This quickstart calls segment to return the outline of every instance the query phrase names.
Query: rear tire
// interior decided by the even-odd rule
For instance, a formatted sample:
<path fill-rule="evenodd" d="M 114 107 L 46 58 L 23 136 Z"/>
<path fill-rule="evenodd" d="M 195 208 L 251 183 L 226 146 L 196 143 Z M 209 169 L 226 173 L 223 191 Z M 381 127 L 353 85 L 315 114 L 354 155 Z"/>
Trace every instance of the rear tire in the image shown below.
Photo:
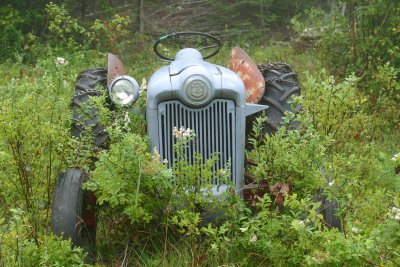
<path fill-rule="evenodd" d="M 281 125 L 284 116 L 286 111 L 295 112 L 301 108 L 297 107 L 294 111 L 290 102 L 294 96 L 300 95 L 300 88 L 298 84 L 297 76 L 291 69 L 289 64 L 282 62 L 274 62 L 272 63 L 258 65 L 258 67 L 264 77 L 266 85 L 265 92 L 259 103 L 270 107 L 264 111 L 265 114 L 268 118 L 265 124 L 264 130 L 264 134 L 267 133 L 271 135 L 275 133 Z M 291 122 L 288 126 L 292 129 L 298 128 L 298 122 Z"/>
<path fill-rule="evenodd" d="M 95 68 L 83 71 L 78 76 L 75 83 L 75 94 L 73 98 L 72 107 L 73 115 L 72 136 L 79 138 L 85 138 L 90 132 L 93 143 L 96 148 L 105 147 L 108 139 L 105 131 L 105 127 L 100 124 L 100 118 L 98 114 L 98 109 L 88 106 L 89 102 L 89 96 L 100 97 L 106 90 L 107 74 L 107 70 L 103 68 Z"/>
<path fill-rule="evenodd" d="M 337 213 L 339 209 L 339 205 L 337 201 L 333 199 L 328 198 L 326 194 L 322 188 L 317 194 L 317 201 L 321 201 L 321 205 L 319 209 L 319 213 L 323 215 L 323 218 L 326 225 L 331 228 L 333 227 L 338 229 L 339 230 L 343 229 L 342 228 L 342 223 L 341 219 L 337 214 Z M 321 172 L 322 175 L 325 179 L 327 184 L 331 182 L 331 180 L 326 172 L 327 171 L 323 168 L 322 167 Z M 334 186 L 335 188 L 335 185 L 331 185 Z"/>
<path fill-rule="evenodd" d="M 87 175 L 78 169 L 70 169 L 66 172 L 59 175 L 57 184 L 55 188 L 53 197 L 52 218 L 51 228 L 56 235 L 61 236 L 65 239 L 71 239 L 72 246 L 78 246 L 82 248 L 88 253 L 89 259 L 94 259 L 95 253 L 95 246 L 96 230 L 94 218 L 94 204 L 91 198 L 90 192 L 84 191 L 81 187 L 83 183 L 87 181 Z"/>
<path fill-rule="evenodd" d="M 325 197 L 324 197 L 322 202 L 321 203 L 321 207 L 322 209 L 320 213 L 323 215 L 325 223 L 330 227 L 332 228 L 333 227 L 338 229 L 339 230 L 343 229 L 342 228 L 342 224 L 340 219 L 337 215 L 338 205 L 339 204 L 335 201 L 330 200 Z"/>

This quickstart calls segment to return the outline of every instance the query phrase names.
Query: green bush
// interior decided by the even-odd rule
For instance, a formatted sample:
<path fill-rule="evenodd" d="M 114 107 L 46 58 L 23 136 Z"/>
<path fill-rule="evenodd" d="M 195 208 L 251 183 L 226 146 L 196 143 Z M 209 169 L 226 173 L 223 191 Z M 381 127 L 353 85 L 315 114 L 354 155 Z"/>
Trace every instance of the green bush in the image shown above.
<path fill-rule="evenodd" d="M 70 71 L 74 72 L 74 78 L 76 70 L 72 67 L 74 63 L 69 64 L 65 59 L 62 65 L 60 60 L 55 62 L 52 58 L 39 63 L 37 68 L 33 72 L 34 77 L 30 77 L 28 72 L 20 79 L 13 79 L 7 84 L 0 87 L 1 92 L 0 99 L 1 104 L 0 123 L 0 201 L 2 205 L 0 214 L 7 218 L 8 210 L 15 207 L 19 207 L 29 219 L 34 231 L 31 232 L 33 238 L 38 236 L 49 220 L 54 185 L 58 174 L 68 166 L 86 166 L 88 160 L 78 153 L 82 143 L 70 137 L 69 128 L 71 120 L 71 114 L 69 110 L 70 100 L 73 93 L 71 81 Z"/>
<path fill-rule="evenodd" d="M 128 26 L 130 23 L 129 16 L 123 16 L 115 15 L 111 20 L 107 21 L 103 21 L 96 19 L 90 29 L 91 31 L 91 37 L 93 44 L 97 49 L 114 53 L 119 54 L 118 46 L 119 48 L 123 42 L 128 40 L 129 33 Z"/>
<path fill-rule="evenodd" d="M 400 118 L 398 110 L 400 109 L 400 83 L 398 79 L 399 75 L 399 69 L 395 67 L 390 63 L 389 63 L 377 67 L 377 71 L 372 78 L 366 82 L 365 86 L 370 95 L 370 100 L 367 107 L 368 111 L 375 115 L 375 126 L 377 132 L 382 131 L 383 133 L 387 132 L 387 129 L 394 131 L 398 131 L 400 128 Z"/>
<path fill-rule="evenodd" d="M 284 125 L 289 122 L 290 118 L 295 119 L 299 119 L 299 117 L 295 118 L 293 114 L 288 113 L 283 122 L 283 126 L 273 135 L 260 136 L 261 132 L 261 127 L 267 118 L 259 117 L 253 127 L 253 132 L 254 136 L 249 140 L 254 149 L 248 151 L 247 157 L 257 163 L 257 166 L 250 169 L 258 181 L 265 180 L 271 187 L 279 182 L 286 182 L 291 183 L 293 187 L 293 191 L 302 196 L 304 196 L 316 190 L 324 183 L 324 179 L 321 175 L 321 167 L 324 163 L 324 158 L 326 155 L 326 146 L 329 144 L 330 140 L 320 136 L 316 130 L 312 126 L 311 121 L 303 121 L 303 126 L 297 130 L 288 130 Z"/>
<path fill-rule="evenodd" d="M 375 0 L 373 1 L 345 1 L 332 4 L 329 14 L 317 9 L 306 10 L 301 14 L 292 19 L 292 25 L 295 31 L 302 35 L 306 34 L 308 29 L 317 40 L 317 45 L 321 52 L 322 59 L 340 78 L 355 73 L 365 81 L 369 81 L 379 67 L 389 62 L 395 66 L 398 66 L 400 62 L 399 33 L 399 20 L 400 2 L 393 0 Z M 381 92 L 377 90 L 374 94 L 379 95 Z"/>
<path fill-rule="evenodd" d="M 328 136 L 334 140 L 333 147 L 337 149 L 342 147 L 347 144 L 350 144 L 352 140 L 368 139 L 368 130 L 371 126 L 369 117 L 364 111 L 367 100 L 366 96 L 358 92 L 357 87 L 358 78 L 353 75 L 349 76 L 342 81 L 337 82 L 333 76 L 329 76 L 326 70 L 322 70 L 318 75 L 314 75 L 306 74 L 306 80 L 303 82 L 304 94 L 301 98 L 304 113 L 308 114 L 314 128 L 323 136 Z"/>
<path fill-rule="evenodd" d="M 39 234 L 36 238 L 32 238 L 31 232 L 34 231 L 29 221 L 29 217 L 22 209 L 10 209 L 11 216 L 7 219 L 7 223 L 0 216 L 0 264 L 4 266 L 87 266 L 84 262 L 85 254 L 80 248 L 72 248 L 70 242 L 51 235 Z"/>
<path fill-rule="evenodd" d="M 19 30 L 19 26 L 23 21 L 18 11 L 9 6 L 0 7 L 0 57 L 0 62 L 4 62 L 8 59 L 15 58 L 22 49 L 23 37 L 21 30 Z"/>
<path fill-rule="evenodd" d="M 211 209 L 216 205 L 212 201 L 218 199 L 213 195 L 211 187 L 213 178 L 212 168 L 218 157 L 216 155 L 202 164 L 201 156 L 197 155 L 193 164 L 189 164 L 185 149 L 195 136 L 190 130 L 176 130 L 175 134 L 178 141 L 175 147 L 177 158 L 173 170 L 167 169 L 160 161 L 160 156 L 155 149 L 152 154 L 147 151 L 147 143 L 145 139 L 134 133 L 123 133 L 129 125 L 130 117 L 125 117 L 122 122 L 115 121 L 112 127 L 107 128 L 110 137 L 115 143 L 111 144 L 109 151 L 104 151 L 100 156 L 90 180 L 86 184 L 86 188 L 95 192 L 100 205 L 107 204 L 114 208 L 117 208 L 135 224 L 142 223 L 148 223 L 156 219 L 160 220 L 160 210 L 169 210 L 172 217 L 175 207 L 183 205 L 184 209 L 194 213 L 201 212 L 206 208 Z M 229 165 L 225 169 L 221 170 L 217 178 L 224 182 L 229 175 Z"/>
<path fill-rule="evenodd" d="M 76 51 L 83 48 L 83 44 L 84 45 L 88 36 L 86 29 L 79 25 L 78 21 L 70 16 L 64 5 L 57 5 L 51 2 L 46 5 L 46 12 L 49 20 L 48 29 L 47 39 L 53 46 L 58 47 L 64 47 L 72 51 Z"/>

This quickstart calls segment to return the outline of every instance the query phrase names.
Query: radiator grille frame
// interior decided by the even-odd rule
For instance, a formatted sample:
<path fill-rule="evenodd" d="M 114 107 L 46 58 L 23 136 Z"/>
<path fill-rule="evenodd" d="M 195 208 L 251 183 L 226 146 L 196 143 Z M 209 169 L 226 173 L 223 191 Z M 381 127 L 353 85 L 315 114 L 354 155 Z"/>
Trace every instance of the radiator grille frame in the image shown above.
<path fill-rule="evenodd" d="M 212 156 L 213 153 L 217 153 L 219 160 L 214 166 L 214 174 L 218 170 L 229 166 L 231 171 L 230 180 L 238 186 L 235 178 L 237 174 L 235 158 L 237 148 L 236 117 L 235 101 L 226 99 L 214 99 L 210 104 L 200 108 L 193 108 L 188 106 L 177 100 L 166 101 L 158 104 L 158 136 L 159 152 L 162 160 L 166 159 L 168 162 L 168 167 L 173 167 L 176 157 L 173 151 L 173 147 L 177 140 L 173 134 L 173 127 L 181 127 L 193 129 L 196 134 L 194 141 L 190 143 L 187 151 L 188 159 L 192 165 L 195 153 L 200 153 L 203 157 L 203 163 Z M 214 178 L 214 185 L 220 184 L 218 180 Z"/>

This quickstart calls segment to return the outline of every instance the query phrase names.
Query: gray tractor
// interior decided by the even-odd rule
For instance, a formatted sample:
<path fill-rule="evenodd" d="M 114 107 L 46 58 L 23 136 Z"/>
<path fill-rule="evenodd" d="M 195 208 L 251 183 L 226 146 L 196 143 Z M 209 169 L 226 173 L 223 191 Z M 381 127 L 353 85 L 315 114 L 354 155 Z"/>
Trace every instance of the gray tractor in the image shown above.
<path fill-rule="evenodd" d="M 176 141 L 173 135 L 173 129 L 182 127 L 193 129 L 196 133 L 196 142 L 191 143 L 189 149 L 189 162 L 195 153 L 200 153 L 204 159 L 210 158 L 216 151 L 219 155 L 218 168 L 223 168 L 229 162 L 231 166 L 231 179 L 239 193 L 245 185 L 244 173 L 245 159 L 246 121 L 249 125 L 249 116 L 263 111 L 269 117 L 264 128 L 266 133 L 272 134 L 277 130 L 286 111 L 291 110 L 289 100 L 300 92 L 296 76 L 287 64 L 281 62 L 257 66 L 243 50 L 236 47 L 232 51 L 227 68 L 204 61 L 220 52 L 221 43 L 217 38 L 206 33 L 192 32 L 178 32 L 161 37 L 154 45 L 154 51 L 161 59 L 171 62 L 154 73 L 148 83 L 146 116 L 148 133 L 152 148 L 157 147 L 161 157 L 168 160 L 169 167 L 173 167 L 174 159 L 173 147 Z M 95 109 L 91 110 L 92 114 L 88 118 L 81 115 L 81 109 L 90 98 L 102 95 L 98 85 L 103 85 L 108 89 L 110 109 L 114 106 L 134 107 L 139 95 L 139 86 L 135 79 L 125 74 L 123 64 L 115 55 L 108 54 L 108 69 L 99 68 L 89 69 L 79 74 L 75 84 L 75 94 L 72 105 L 74 120 L 71 134 L 76 137 L 87 134 L 89 128 L 96 147 L 102 147 L 107 139 L 105 129 L 100 123 Z M 94 208 L 96 200 L 93 193 L 82 190 L 81 185 L 87 180 L 87 174 L 80 170 L 71 168 L 59 176 L 54 195 L 52 222 L 52 228 L 55 233 L 71 239 L 74 245 L 90 248 L 94 243 L 96 226 Z M 201 38 L 202 48 L 182 48 L 173 58 L 162 54 L 160 47 L 165 42 L 178 42 L 191 37 Z M 225 188 L 216 184 L 214 188 L 214 194 L 220 194 Z"/>

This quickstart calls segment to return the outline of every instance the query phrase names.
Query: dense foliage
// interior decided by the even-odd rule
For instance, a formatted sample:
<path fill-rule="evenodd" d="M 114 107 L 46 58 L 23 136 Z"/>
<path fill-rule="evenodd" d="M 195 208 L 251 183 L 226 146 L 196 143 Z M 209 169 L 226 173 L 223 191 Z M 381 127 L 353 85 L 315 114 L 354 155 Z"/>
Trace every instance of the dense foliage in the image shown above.
<path fill-rule="evenodd" d="M 203 163 L 199 154 L 193 164 L 188 163 L 185 148 L 197 135 L 189 129 L 175 129 L 173 133 L 178 141 L 175 147 L 177 158 L 174 169 L 169 169 L 158 153 L 149 149 L 144 118 L 138 112 L 131 113 L 124 109 L 108 110 L 104 105 L 108 95 L 91 98 L 88 105 L 97 107 L 111 143 L 107 149 L 93 150 L 90 139 L 70 137 L 71 115 L 70 106 L 75 78 L 84 68 L 105 66 L 105 51 L 120 53 L 128 73 L 142 82 L 139 102 L 134 106 L 139 110 L 146 105 L 146 78 L 164 64 L 151 55 L 152 33 L 140 34 L 131 32 L 136 20 L 135 10 L 122 14 L 124 1 L 82 1 L 70 0 L 65 3 L 41 1 L 9 1 L 0 8 L 0 56 L 2 60 L 0 86 L 0 266 L 85 266 L 85 252 L 51 233 L 50 222 L 53 189 L 59 173 L 70 167 L 78 167 L 90 173 L 90 178 L 83 188 L 96 192 L 97 200 L 97 263 L 105 265 L 162 266 L 180 265 L 297 266 L 400 266 L 400 100 L 399 3 L 393 0 L 355 1 L 289 1 L 286 7 L 280 1 L 194 1 L 193 6 L 206 13 L 208 19 L 228 42 L 240 42 L 258 64 L 268 61 L 287 61 L 297 70 L 301 83 L 302 95 L 293 100 L 293 105 L 301 104 L 302 108 L 297 114 L 287 113 L 282 126 L 274 136 L 262 135 L 263 117 L 257 118 L 252 128 L 246 157 L 257 164 L 248 166 L 246 171 L 260 183 L 287 185 L 279 200 L 276 194 L 267 194 L 246 203 L 235 194 L 228 181 L 230 165 L 215 171 L 218 178 L 230 188 L 222 197 L 214 197 L 210 185 L 217 155 Z M 289 23 L 300 39 L 292 42 L 268 40 L 254 30 L 262 24 L 265 29 Z M 321 198 L 338 202 L 337 214 L 341 221 L 342 229 L 331 228 L 321 216 Z M 225 66 L 230 48 L 227 44 L 213 62 Z M 189 5 L 187 1 L 167 1 L 166 14 L 174 7 Z M 149 1 L 146 15 L 151 17 L 155 1 Z M 241 33 L 240 37 L 222 35 L 236 31 Z M 294 121 L 300 126 L 296 129 L 285 126 Z M 196 20 L 197 25 L 210 26 L 203 20 Z"/>

